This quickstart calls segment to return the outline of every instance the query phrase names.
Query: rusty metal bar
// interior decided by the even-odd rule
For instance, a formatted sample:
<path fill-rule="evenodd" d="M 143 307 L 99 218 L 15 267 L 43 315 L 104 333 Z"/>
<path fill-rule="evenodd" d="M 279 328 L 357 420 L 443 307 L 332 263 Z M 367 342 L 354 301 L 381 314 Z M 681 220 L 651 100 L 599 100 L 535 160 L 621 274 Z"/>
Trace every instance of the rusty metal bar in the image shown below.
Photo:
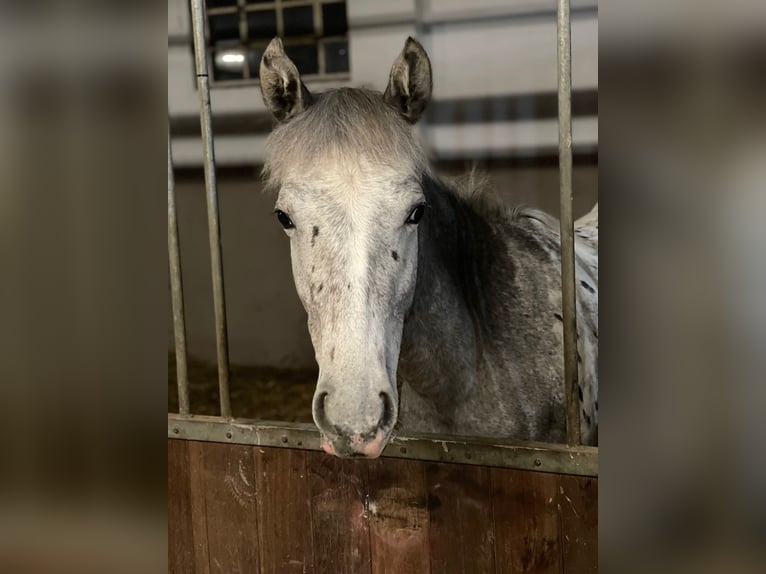
<path fill-rule="evenodd" d="M 571 37 L 570 0 L 557 0 L 558 76 L 558 116 L 559 138 L 560 194 L 560 217 L 562 300 L 564 348 L 564 374 L 566 405 L 567 439 L 570 445 L 580 445 L 580 421 L 578 383 L 576 305 L 574 249 L 574 228 L 572 208 L 573 199 L 572 182 L 572 136 L 571 113 Z"/>
<path fill-rule="evenodd" d="M 176 374 L 178 391 L 179 413 L 184 415 L 189 413 L 189 399 L 187 361 L 185 323 L 182 280 L 175 197 L 174 179 L 170 131 L 168 123 L 168 245 L 171 294 L 175 347 Z"/>
<path fill-rule="evenodd" d="M 222 259 L 219 216 L 213 135 L 211 120 L 211 110 L 207 56 L 205 38 L 205 17 L 202 0 L 191 0 L 192 22 L 197 81 L 200 104 L 200 114 L 203 148 L 207 203 L 209 239 L 211 259 L 217 354 L 219 389 L 221 416 L 225 418 L 231 418 L 229 383 L 228 347 Z"/>
<path fill-rule="evenodd" d="M 511 441 L 483 438 L 446 435 L 395 436 L 384 450 L 382 456 L 406 459 L 508 468 L 585 476 L 598 476 L 598 449 L 594 447 Z M 320 435 L 315 425 L 308 423 L 293 423 L 230 419 L 195 415 L 190 417 L 168 414 L 168 439 L 176 439 L 310 450 L 320 450 Z"/>

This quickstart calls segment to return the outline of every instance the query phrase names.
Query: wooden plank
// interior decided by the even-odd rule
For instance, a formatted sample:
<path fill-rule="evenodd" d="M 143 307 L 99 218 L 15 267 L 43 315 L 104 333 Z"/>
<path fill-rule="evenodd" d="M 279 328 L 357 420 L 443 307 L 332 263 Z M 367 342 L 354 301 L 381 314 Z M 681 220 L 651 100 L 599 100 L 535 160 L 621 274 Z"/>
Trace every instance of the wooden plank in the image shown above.
<path fill-rule="evenodd" d="M 492 506 L 489 468 L 434 463 L 426 465 L 426 476 L 430 517 L 430 535 L 431 573 L 470 574 L 477 572 L 495 572 L 494 531 L 492 520 Z"/>
<path fill-rule="evenodd" d="M 367 461 L 358 459 L 339 459 L 320 452 L 306 452 L 306 459 L 309 476 L 312 519 L 311 527 L 314 550 L 315 571 L 319 573 L 348 574 L 371 573 L 369 526 L 365 511 Z"/>
<path fill-rule="evenodd" d="M 204 453 L 207 443 L 192 441 L 187 441 L 190 485 L 194 570 L 195 574 L 210 574 L 207 530 L 207 518 L 205 494 L 205 472 Z"/>
<path fill-rule="evenodd" d="M 577 574 L 598 571 L 598 482 L 595 478 L 566 475 L 559 475 L 559 486 L 558 507 L 560 516 L 563 556 L 563 572 Z"/>
<path fill-rule="evenodd" d="M 490 472 L 491 478 L 496 542 L 495 547 L 497 572 L 545 574 L 543 573 L 562 573 L 562 554 L 558 508 L 558 475 L 546 473 L 493 468 Z"/>
<path fill-rule="evenodd" d="M 261 572 L 265 574 L 278 573 L 302 573 L 315 571 L 311 535 L 311 512 L 308 473 L 306 467 L 306 451 L 265 447 L 254 447 L 259 532 Z"/>
<path fill-rule="evenodd" d="M 258 537 L 254 461 L 252 447 L 248 446 L 213 443 L 206 443 L 204 447 L 204 468 L 202 477 L 206 510 L 209 567 L 211 574 L 252 574 L 259 571 Z"/>
<path fill-rule="evenodd" d="M 168 467 L 168 570 L 169 574 L 189 574 L 194 572 L 194 550 L 192 528 L 191 501 L 188 452 L 186 441 L 168 439 L 167 451 Z"/>
<path fill-rule="evenodd" d="M 369 521 L 372 570 L 372 574 L 425 573 L 430 571 L 429 548 L 429 519 L 424 469 L 424 462 L 386 458 L 370 461 L 368 470 L 369 492 L 367 511 Z"/>

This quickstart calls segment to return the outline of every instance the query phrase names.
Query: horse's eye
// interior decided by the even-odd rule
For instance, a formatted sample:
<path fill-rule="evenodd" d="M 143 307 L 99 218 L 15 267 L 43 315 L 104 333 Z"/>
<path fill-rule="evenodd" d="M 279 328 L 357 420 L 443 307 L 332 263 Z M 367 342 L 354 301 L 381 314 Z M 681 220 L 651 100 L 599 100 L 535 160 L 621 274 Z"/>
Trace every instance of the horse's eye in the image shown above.
<path fill-rule="evenodd" d="M 425 205 L 422 204 L 415 207 L 409 215 L 406 221 L 407 224 L 417 224 L 422 218 L 424 214 L 425 210 Z"/>
<path fill-rule="evenodd" d="M 276 210 L 277 217 L 284 229 L 290 229 L 294 228 L 294 224 L 288 215 L 284 212 L 280 210 Z"/>

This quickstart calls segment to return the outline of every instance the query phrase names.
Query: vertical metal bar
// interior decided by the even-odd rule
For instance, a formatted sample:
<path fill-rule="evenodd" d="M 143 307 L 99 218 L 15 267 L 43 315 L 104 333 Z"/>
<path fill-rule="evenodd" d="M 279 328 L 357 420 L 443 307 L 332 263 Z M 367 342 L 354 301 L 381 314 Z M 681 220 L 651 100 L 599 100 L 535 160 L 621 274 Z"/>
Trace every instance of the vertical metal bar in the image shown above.
<path fill-rule="evenodd" d="M 558 76 L 559 161 L 560 171 L 560 215 L 561 261 L 564 350 L 564 375 L 567 418 L 567 440 L 570 445 L 580 444 L 580 422 L 578 380 L 576 306 L 574 250 L 574 233 L 572 207 L 573 198 L 572 185 L 572 137 L 571 114 L 571 39 L 570 0 L 557 0 Z"/>
<path fill-rule="evenodd" d="M 171 292 L 174 332 L 176 369 L 179 407 L 179 414 L 189 414 L 189 403 L 188 380 L 183 293 L 177 219 L 176 212 L 173 166 L 170 133 L 170 129 L 168 124 L 168 244 Z"/>
<path fill-rule="evenodd" d="M 210 246 L 215 317 L 216 339 L 221 417 L 231 418 L 229 383 L 228 346 L 220 234 L 219 213 L 215 167 L 215 159 L 211 115 L 208 68 L 206 53 L 204 12 L 201 0 L 191 0 L 193 36 L 198 90 L 200 101 L 200 114 L 203 148 L 208 217 L 209 242 Z"/>

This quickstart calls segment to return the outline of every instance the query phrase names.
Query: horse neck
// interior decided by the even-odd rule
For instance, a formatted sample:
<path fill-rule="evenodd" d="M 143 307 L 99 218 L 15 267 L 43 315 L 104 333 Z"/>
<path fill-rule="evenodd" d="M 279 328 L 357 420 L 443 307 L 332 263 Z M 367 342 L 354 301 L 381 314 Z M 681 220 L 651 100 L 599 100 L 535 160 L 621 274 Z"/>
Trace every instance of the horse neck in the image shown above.
<path fill-rule="evenodd" d="M 470 203 L 439 181 L 426 177 L 423 186 L 429 208 L 420 225 L 417 283 L 413 303 L 405 323 L 399 367 L 401 376 L 418 393 L 439 403 L 438 407 L 446 412 L 469 393 L 476 383 L 477 369 L 483 357 L 485 345 L 493 327 L 493 314 L 491 308 L 493 284 L 489 274 L 508 267 L 496 264 L 506 251 L 499 243 L 491 223 Z"/>

